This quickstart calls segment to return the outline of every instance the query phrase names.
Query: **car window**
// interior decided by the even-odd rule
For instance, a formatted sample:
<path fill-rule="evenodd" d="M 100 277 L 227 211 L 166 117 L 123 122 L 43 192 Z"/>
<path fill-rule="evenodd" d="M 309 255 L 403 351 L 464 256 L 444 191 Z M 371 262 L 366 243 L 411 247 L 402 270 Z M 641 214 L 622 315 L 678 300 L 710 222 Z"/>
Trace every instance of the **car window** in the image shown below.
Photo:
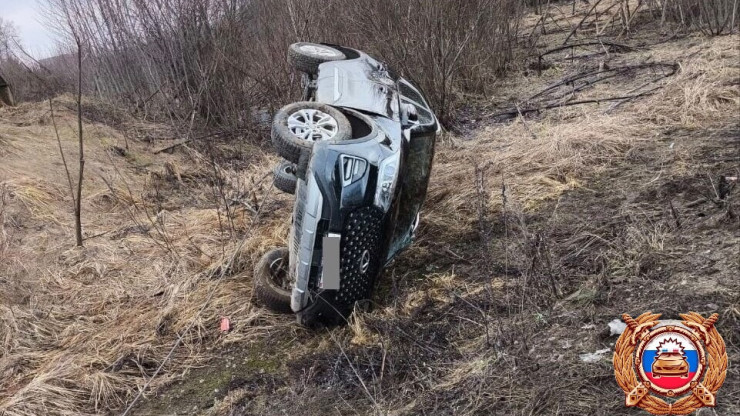
<path fill-rule="evenodd" d="M 426 107 L 421 105 L 417 102 L 409 99 L 405 97 L 401 97 L 402 104 L 409 104 L 413 106 L 415 110 L 411 121 L 424 125 L 429 125 L 434 123 L 435 119 L 432 113 Z"/>
<path fill-rule="evenodd" d="M 414 102 L 420 106 L 424 107 L 428 107 L 426 101 L 419 91 L 409 83 L 402 79 L 398 81 L 399 89 L 399 93 L 406 98 Z"/>

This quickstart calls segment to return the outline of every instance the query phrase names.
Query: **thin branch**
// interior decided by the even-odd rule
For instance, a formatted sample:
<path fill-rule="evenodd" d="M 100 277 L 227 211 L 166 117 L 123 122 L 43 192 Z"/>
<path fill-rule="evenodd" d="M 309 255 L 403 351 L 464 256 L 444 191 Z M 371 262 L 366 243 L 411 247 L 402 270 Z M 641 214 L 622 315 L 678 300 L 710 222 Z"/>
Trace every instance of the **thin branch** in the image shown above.
<path fill-rule="evenodd" d="M 83 246 L 83 241 L 81 219 L 81 213 L 82 185 L 84 173 L 84 167 L 85 163 L 84 152 L 83 129 L 82 114 L 82 106 L 81 102 L 82 98 L 82 44 L 79 37 L 76 39 L 78 55 L 78 79 L 77 102 L 77 117 L 78 131 L 79 153 L 79 172 L 77 186 L 77 195 L 75 213 L 75 225 L 76 245 L 79 247 Z"/>
<path fill-rule="evenodd" d="M 563 43 L 564 45 L 567 44 L 568 40 L 572 37 L 585 21 L 591 14 L 594 10 L 602 1 L 603 0 L 597 0 L 576 27 L 574 27 L 566 38 Z"/>
<path fill-rule="evenodd" d="M 58 132 L 58 128 L 56 122 L 52 100 L 50 97 L 49 102 L 52 123 L 56 137 L 61 157 L 65 171 L 68 183 L 70 195 L 71 195 L 73 203 L 73 208 L 77 209 L 76 198 L 73 188 L 74 188 L 72 181 L 71 176 L 65 156 L 62 146 L 60 136 Z"/>
<path fill-rule="evenodd" d="M 212 133 L 196 137 L 189 137 L 180 140 L 170 145 L 161 148 L 154 151 L 153 154 L 158 154 L 163 152 L 167 152 L 175 148 L 193 141 L 216 136 L 226 133 L 223 131 L 218 131 Z"/>
<path fill-rule="evenodd" d="M 564 45 L 548 50 L 539 55 L 540 58 L 550 54 L 573 48 L 589 46 L 608 46 L 627 52 L 636 50 L 631 46 L 607 41 L 588 41 L 586 42 L 578 43 L 574 44 Z"/>
<path fill-rule="evenodd" d="M 599 103 L 613 101 L 617 101 L 637 98 L 649 95 L 655 91 L 663 87 L 662 85 L 638 94 L 624 96 L 608 97 L 575 101 L 563 103 L 549 104 L 537 107 L 525 109 L 516 109 L 491 115 L 491 117 L 498 117 L 507 116 L 508 119 L 516 116 L 519 114 L 525 114 L 533 112 L 536 112 L 548 109 L 592 103 Z"/>

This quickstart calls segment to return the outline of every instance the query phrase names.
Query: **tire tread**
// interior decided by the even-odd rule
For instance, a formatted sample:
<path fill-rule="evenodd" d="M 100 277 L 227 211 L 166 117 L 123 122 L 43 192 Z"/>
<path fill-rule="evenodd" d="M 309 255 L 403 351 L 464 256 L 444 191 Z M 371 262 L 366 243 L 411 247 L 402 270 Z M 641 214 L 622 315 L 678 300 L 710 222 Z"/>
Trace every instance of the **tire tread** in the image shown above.
<path fill-rule="evenodd" d="M 296 175 L 286 172 L 286 167 L 292 167 L 293 171 L 296 172 L 296 165 L 288 161 L 283 161 L 275 167 L 273 173 L 274 173 L 273 182 L 275 187 L 281 191 L 291 194 L 295 194 L 297 179 Z"/>
<path fill-rule="evenodd" d="M 292 311 L 290 304 L 291 295 L 289 291 L 275 286 L 271 278 L 270 264 L 274 261 L 282 257 L 286 262 L 288 258 L 288 248 L 278 248 L 267 252 L 260 260 L 255 267 L 254 274 L 254 293 L 259 302 L 272 311 L 279 313 L 291 313 Z"/>

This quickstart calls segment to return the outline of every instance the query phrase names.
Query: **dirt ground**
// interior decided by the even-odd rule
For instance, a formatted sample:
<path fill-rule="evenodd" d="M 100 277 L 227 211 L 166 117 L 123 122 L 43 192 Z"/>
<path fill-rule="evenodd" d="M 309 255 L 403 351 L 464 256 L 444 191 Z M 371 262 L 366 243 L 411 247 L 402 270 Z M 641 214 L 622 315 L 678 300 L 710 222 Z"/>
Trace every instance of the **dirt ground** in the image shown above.
<path fill-rule="evenodd" d="M 0 109 L 0 389 L 0 414 L 120 414 L 146 384 L 145 394 L 130 413 L 136 415 L 435 414 L 588 415 L 636 415 L 642 412 L 624 407 L 624 395 L 615 382 L 611 360 L 616 340 L 606 324 L 624 314 L 652 311 L 672 319 L 685 312 L 717 313 L 731 363 L 715 409 L 700 410 L 699 415 L 740 415 L 740 208 L 738 204 L 740 159 L 740 37 L 665 33 L 636 27 L 634 34 L 620 41 L 635 48 L 584 58 L 553 54 L 542 64 L 529 60 L 494 88 L 490 98 L 473 103 L 458 132 L 440 139 L 417 242 L 386 270 L 371 311 L 355 313 L 348 326 L 311 330 L 296 325 L 292 317 L 271 314 L 251 301 L 251 267 L 268 248 L 286 245 L 291 198 L 271 189 L 269 173 L 278 159 L 263 147 L 214 141 L 208 146 L 179 146 L 171 153 L 155 153 L 168 139 L 168 131 L 90 102 L 83 218 L 87 240 L 84 249 L 73 248 L 71 204 L 52 120 L 57 124 L 72 176 L 76 176 L 74 118 L 69 97 L 56 100 L 54 121 L 45 102 Z M 652 82 L 653 94 L 626 101 L 608 101 L 522 114 L 503 121 L 498 115 L 517 103 L 525 110 L 549 97 L 527 98 L 564 77 L 596 68 L 644 65 L 578 91 L 578 99 L 621 96 L 670 71 L 646 63 L 676 64 L 676 73 Z M 563 33 L 541 37 L 542 51 L 562 40 Z M 222 315 L 231 318 L 232 331 L 223 335 L 217 328 Z M 602 355 L 588 362 L 582 356 L 599 351 Z"/>

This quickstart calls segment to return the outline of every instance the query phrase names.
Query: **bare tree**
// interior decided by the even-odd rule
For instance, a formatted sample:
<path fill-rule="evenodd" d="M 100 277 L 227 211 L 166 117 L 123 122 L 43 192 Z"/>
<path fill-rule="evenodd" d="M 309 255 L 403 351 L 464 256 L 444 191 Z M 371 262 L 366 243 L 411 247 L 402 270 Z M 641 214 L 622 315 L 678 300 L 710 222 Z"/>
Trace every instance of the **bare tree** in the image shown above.
<path fill-rule="evenodd" d="M 77 84 L 76 96 L 77 116 L 78 150 L 78 175 L 76 187 L 76 193 L 70 189 L 74 207 L 74 217 L 75 239 L 77 247 L 83 246 L 82 223 L 82 209 L 81 204 L 85 162 L 82 111 L 83 77 L 82 70 L 84 40 L 83 37 L 89 37 L 81 22 L 85 19 L 86 2 L 75 3 L 69 0 L 57 0 L 50 3 L 46 12 L 47 16 L 56 26 L 59 31 L 67 35 L 73 42 L 76 48 Z M 67 168 L 63 150 L 60 144 L 61 156 Z"/>
<path fill-rule="evenodd" d="M 79 147 L 79 168 L 77 186 L 77 192 L 75 208 L 75 228 L 76 246 L 83 246 L 81 216 L 82 182 L 83 182 L 85 161 L 84 154 L 83 126 L 82 119 L 82 43 L 80 37 L 75 35 L 75 40 L 77 48 L 77 61 L 78 79 L 77 102 L 78 141 Z"/>
<path fill-rule="evenodd" d="M 17 37 L 16 33 L 16 29 L 14 25 L 10 21 L 6 21 L 0 16 L 0 63 L 6 60 L 12 55 L 11 47 L 13 39 Z"/>
<path fill-rule="evenodd" d="M 10 106 L 14 105 L 14 99 L 8 83 L 4 77 L 2 69 L 5 65 L 12 57 L 11 45 L 16 36 L 15 28 L 11 22 L 6 22 L 0 17 L 0 106 L 6 105 Z"/>

